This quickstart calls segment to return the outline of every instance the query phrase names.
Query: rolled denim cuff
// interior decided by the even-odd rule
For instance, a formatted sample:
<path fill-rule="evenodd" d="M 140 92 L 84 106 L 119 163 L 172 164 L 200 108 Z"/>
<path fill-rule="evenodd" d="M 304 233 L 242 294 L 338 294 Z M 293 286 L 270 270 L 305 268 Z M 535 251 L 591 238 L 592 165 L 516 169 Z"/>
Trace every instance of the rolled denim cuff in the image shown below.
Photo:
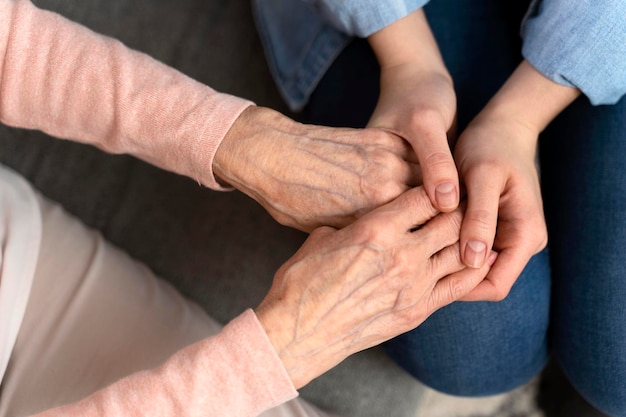
<path fill-rule="evenodd" d="M 338 29 L 347 34 L 352 36 L 367 37 L 397 20 L 422 7 L 429 2 L 426 0 L 394 0 L 390 1 L 370 0 L 304 0 L 312 5 L 315 10 Z"/>

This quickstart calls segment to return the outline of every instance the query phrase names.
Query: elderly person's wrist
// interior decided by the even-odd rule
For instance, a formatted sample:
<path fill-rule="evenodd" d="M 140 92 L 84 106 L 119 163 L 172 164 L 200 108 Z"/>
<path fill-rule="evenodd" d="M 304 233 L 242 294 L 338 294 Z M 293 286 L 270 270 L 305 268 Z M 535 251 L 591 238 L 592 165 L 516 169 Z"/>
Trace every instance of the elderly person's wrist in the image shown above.
<path fill-rule="evenodd" d="M 255 136 L 269 130 L 292 130 L 297 123 L 280 113 L 268 108 L 257 106 L 250 106 L 243 111 L 235 121 L 225 136 L 217 150 L 213 162 L 213 173 L 222 184 L 231 186 L 243 191 L 247 186 L 251 178 L 246 177 L 246 160 L 242 158 L 242 148 L 254 146 L 254 140 Z M 259 159 L 268 155 L 257 155 Z"/>

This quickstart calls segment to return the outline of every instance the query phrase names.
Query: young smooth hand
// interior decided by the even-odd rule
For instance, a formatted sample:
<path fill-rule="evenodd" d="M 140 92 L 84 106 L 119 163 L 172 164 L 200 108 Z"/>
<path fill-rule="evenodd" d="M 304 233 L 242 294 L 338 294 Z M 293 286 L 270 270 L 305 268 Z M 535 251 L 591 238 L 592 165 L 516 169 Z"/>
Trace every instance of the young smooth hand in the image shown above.
<path fill-rule="evenodd" d="M 453 129 L 456 112 L 456 98 L 451 78 L 444 64 L 433 36 L 428 25 L 424 12 L 420 9 L 395 22 L 369 37 L 368 41 L 376 54 L 381 69 L 380 94 L 376 109 L 370 119 L 368 126 L 386 129 L 402 137 L 410 143 L 419 161 L 424 186 L 434 205 L 441 211 L 452 211 L 459 205 L 459 182 L 458 175 L 449 144 L 448 135 Z"/>
<path fill-rule="evenodd" d="M 255 199 L 280 223 L 308 232 L 319 226 L 343 227 L 373 209 L 392 200 L 402 193 L 418 184 L 419 175 L 415 157 L 406 141 L 394 134 L 375 128 L 363 129 L 333 128 L 298 123 L 271 109 L 252 106 L 245 110 L 229 131 L 216 153 L 213 170 L 220 179 Z"/>
<path fill-rule="evenodd" d="M 496 256 L 494 252 L 481 269 L 466 268 L 460 260 L 458 241 L 462 213 L 460 209 L 439 215 L 421 186 L 407 192 L 388 204 L 369 213 L 344 229 L 336 230 L 330 227 L 316 229 L 301 248 L 276 274 L 270 292 L 255 311 L 285 366 L 296 388 L 300 388 L 354 353 L 381 343 L 419 325 L 434 311 L 464 296 L 484 278 Z"/>
<path fill-rule="evenodd" d="M 461 178 L 467 190 L 467 207 L 460 235 L 460 245 L 462 258 L 465 264 L 472 267 L 481 267 L 492 249 L 499 252 L 498 259 L 484 281 L 464 299 L 469 301 L 478 300 L 500 301 L 507 296 L 512 286 L 531 257 L 547 245 L 547 234 L 541 193 L 535 159 L 538 136 L 551 120 L 580 94 L 578 90 L 557 84 L 546 78 L 524 60 L 505 84 L 460 136 L 455 149 L 455 157 Z"/>
<path fill-rule="evenodd" d="M 482 266 L 491 247 L 499 253 L 498 260 L 487 277 L 465 300 L 485 300 L 496 301 L 504 298 L 530 258 L 547 245 L 547 232 L 544 218 L 540 186 L 535 161 L 535 150 L 539 133 L 508 119 L 491 119 L 485 117 L 476 119 L 460 136 L 455 152 L 461 177 L 466 185 L 468 199 L 461 237 L 461 245 L 465 264 L 474 267 Z"/>

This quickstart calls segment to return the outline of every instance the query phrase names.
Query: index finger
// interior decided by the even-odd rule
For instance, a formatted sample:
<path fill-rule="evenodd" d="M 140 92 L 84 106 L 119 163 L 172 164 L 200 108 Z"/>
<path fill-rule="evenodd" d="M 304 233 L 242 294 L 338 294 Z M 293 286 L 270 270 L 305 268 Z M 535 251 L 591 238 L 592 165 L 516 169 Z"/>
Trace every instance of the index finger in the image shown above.
<path fill-rule="evenodd" d="M 407 232 L 426 223 L 440 212 L 432 205 L 424 187 L 420 186 L 408 190 L 390 202 L 374 210 L 362 217 L 362 221 L 371 221 L 375 219 L 378 221 L 384 221 L 386 226 L 399 233 Z"/>

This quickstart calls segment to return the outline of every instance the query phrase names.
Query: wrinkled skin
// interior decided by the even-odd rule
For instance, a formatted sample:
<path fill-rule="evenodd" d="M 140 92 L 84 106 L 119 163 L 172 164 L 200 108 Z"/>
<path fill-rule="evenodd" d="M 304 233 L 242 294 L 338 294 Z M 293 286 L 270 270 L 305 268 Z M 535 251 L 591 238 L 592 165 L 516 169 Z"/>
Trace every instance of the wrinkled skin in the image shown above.
<path fill-rule="evenodd" d="M 270 109 L 252 106 L 245 110 L 229 131 L 216 153 L 213 170 L 222 181 L 238 189 L 256 200 L 280 223 L 308 232 L 322 225 L 343 227 L 375 208 L 392 200 L 409 189 L 421 183 L 417 161 L 406 141 L 394 134 L 380 129 L 364 129 L 332 128 L 298 123 Z"/>
<path fill-rule="evenodd" d="M 354 353 L 376 345 L 418 326 L 435 310 L 464 296 L 483 280 L 495 258 L 495 252 L 482 268 L 466 268 L 460 260 L 458 240 L 463 210 L 440 214 L 432 205 L 424 189 L 419 187 L 405 193 L 390 203 L 371 212 L 344 229 L 322 227 L 315 230 L 296 254 L 276 272 L 272 287 L 256 312 L 296 387 L 301 387 Z"/>

